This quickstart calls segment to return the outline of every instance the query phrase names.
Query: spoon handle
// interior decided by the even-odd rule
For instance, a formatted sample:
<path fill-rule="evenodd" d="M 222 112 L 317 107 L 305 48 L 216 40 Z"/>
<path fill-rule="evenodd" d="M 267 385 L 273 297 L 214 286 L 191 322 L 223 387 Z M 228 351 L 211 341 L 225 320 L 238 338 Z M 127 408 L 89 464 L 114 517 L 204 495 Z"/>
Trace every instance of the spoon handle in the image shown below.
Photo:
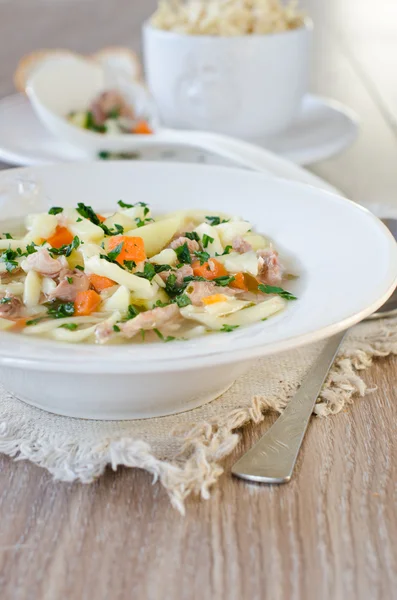
<path fill-rule="evenodd" d="M 272 427 L 262 436 L 258 442 L 233 465 L 232 472 L 235 476 L 251 481 L 267 483 L 284 483 L 290 481 L 295 464 L 314 406 L 323 384 L 346 332 L 342 332 L 329 339 L 325 347 L 309 371 L 299 389 Z"/>
<path fill-rule="evenodd" d="M 290 176 L 296 181 L 307 183 L 307 178 L 301 168 L 263 148 L 245 141 L 224 135 L 215 133 L 198 131 L 163 129 L 160 134 L 164 141 L 172 142 L 200 148 L 232 161 L 244 167 L 269 174 L 270 175 L 284 178 L 286 172 L 290 171 Z M 320 188 L 324 188 L 324 182 L 314 176 Z M 313 186 L 316 182 L 313 179 Z"/>

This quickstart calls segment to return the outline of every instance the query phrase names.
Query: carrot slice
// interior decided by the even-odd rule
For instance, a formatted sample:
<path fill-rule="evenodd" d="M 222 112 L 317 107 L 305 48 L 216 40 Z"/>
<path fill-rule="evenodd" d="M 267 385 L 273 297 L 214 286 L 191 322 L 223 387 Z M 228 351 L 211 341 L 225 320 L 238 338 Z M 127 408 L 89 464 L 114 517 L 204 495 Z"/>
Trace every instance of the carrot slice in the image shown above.
<path fill-rule="evenodd" d="M 202 298 L 202 302 L 206 305 L 215 304 L 215 303 L 227 301 L 227 297 L 223 294 L 215 294 L 207 296 L 206 296 Z"/>
<path fill-rule="evenodd" d="M 10 320 L 14 321 L 15 325 L 14 323 L 13 329 L 22 329 L 26 327 L 26 325 L 27 321 L 31 319 L 31 320 L 35 318 L 33 317 L 28 317 L 30 318 L 26 318 L 10 319 Z"/>
<path fill-rule="evenodd" d="M 248 287 L 245 282 L 244 273 L 240 272 L 234 275 L 234 281 L 230 283 L 230 287 L 237 289 L 242 289 L 240 290 L 248 291 Z"/>
<path fill-rule="evenodd" d="M 54 248 L 60 248 L 61 246 L 70 244 L 73 240 L 73 236 L 71 232 L 66 228 L 61 226 L 57 226 L 54 234 L 47 239 L 47 242 Z"/>
<path fill-rule="evenodd" d="M 198 262 L 194 262 L 192 265 L 194 275 L 197 276 L 204 277 L 205 279 L 212 280 L 219 277 L 228 275 L 228 273 L 224 266 L 220 262 L 213 258 L 201 265 Z"/>
<path fill-rule="evenodd" d="M 108 244 L 108 251 L 114 250 L 118 245 L 122 244 L 121 250 L 115 259 L 119 264 L 123 265 L 124 261 L 133 261 L 137 263 L 146 259 L 146 255 L 143 238 L 137 237 L 133 237 L 120 235 L 110 237 Z"/>
<path fill-rule="evenodd" d="M 102 224 L 106 219 L 107 218 L 99 214 L 96 214 L 97 217 Z"/>
<path fill-rule="evenodd" d="M 77 293 L 74 305 L 75 311 L 75 316 L 88 316 L 97 309 L 100 303 L 101 299 L 99 295 L 96 291 L 92 290 L 86 291 L 81 291 Z"/>
<path fill-rule="evenodd" d="M 142 120 L 138 122 L 137 122 L 132 131 L 135 134 L 139 134 L 144 135 L 153 133 L 153 131 L 150 127 L 147 121 L 143 120 Z"/>
<path fill-rule="evenodd" d="M 111 279 L 104 276 L 100 276 L 95 274 L 91 274 L 89 277 L 90 282 L 92 286 L 95 290 L 96 292 L 100 292 L 106 289 L 115 285 L 117 284 L 112 280 Z"/>

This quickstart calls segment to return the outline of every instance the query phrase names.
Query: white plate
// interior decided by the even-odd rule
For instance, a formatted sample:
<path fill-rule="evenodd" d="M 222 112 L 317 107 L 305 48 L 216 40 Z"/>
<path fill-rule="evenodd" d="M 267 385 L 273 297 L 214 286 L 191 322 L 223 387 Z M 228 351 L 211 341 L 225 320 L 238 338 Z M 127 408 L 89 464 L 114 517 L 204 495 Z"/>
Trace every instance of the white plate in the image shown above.
<path fill-rule="evenodd" d="M 298 347 L 332 335 L 356 323 L 377 309 L 392 294 L 397 278 L 397 247 L 391 234 L 379 220 L 360 206 L 333 194 L 305 185 L 278 180 L 258 173 L 224 167 L 136 162 L 92 162 L 13 170 L 0 173 L 0 187 L 3 191 L 3 198 L 20 188 L 21 180 L 35 182 L 42 188 L 41 197 L 56 205 L 75 205 L 77 200 L 92 203 L 97 210 L 112 207 L 120 197 L 126 202 L 143 201 L 151 204 L 155 212 L 190 207 L 198 207 L 240 214 L 253 222 L 257 230 L 269 235 L 284 253 L 297 257 L 300 280 L 294 289 L 300 299 L 289 304 L 285 312 L 267 321 L 228 333 L 221 333 L 185 342 L 159 343 L 149 345 L 101 347 L 93 345 L 80 346 L 63 344 L 6 333 L 0 334 L 0 376 L 6 388 L 24 400 L 51 411 L 74 416 L 105 419 L 136 418 L 167 414 L 195 407 L 217 396 L 251 365 L 255 358 Z M 24 202 L 17 203 L 13 197 L 11 207 L 20 210 Z"/>
<path fill-rule="evenodd" d="M 322 99 L 315 96 L 307 96 L 304 101 L 301 114 L 293 125 L 285 132 L 267 140 L 256 140 L 257 144 L 261 145 L 299 164 L 306 164 L 329 157 L 345 148 L 355 139 L 358 131 L 357 119 L 351 111 L 338 103 Z M 77 150 L 52 136 L 37 119 L 27 98 L 19 93 L 0 100 L 0 159 L 10 164 L 27 166 L 85 159 L 85 155 Z M 157 160 L 166 157 L 168 160 L 219 163 L 219 159 L 212 157 L 205 153 L 184 148 L 168 150 L 162 146 L 157 149 L 149 148 L 140 153 L 144 160 Z"/>
<path fill-rule="evenodd" d="M 359 133 L 359 122 L 356 113 L 349 108 L 336 101 L 312 95 L 308 95 L 304 98 L 300 113 L 292 125 L 285 131 L 275 136 L 260 140 L 251 140 L 256 143 L 298 164 L 306 165 L 327 159 L 339 153 L 353 143 Z"/>

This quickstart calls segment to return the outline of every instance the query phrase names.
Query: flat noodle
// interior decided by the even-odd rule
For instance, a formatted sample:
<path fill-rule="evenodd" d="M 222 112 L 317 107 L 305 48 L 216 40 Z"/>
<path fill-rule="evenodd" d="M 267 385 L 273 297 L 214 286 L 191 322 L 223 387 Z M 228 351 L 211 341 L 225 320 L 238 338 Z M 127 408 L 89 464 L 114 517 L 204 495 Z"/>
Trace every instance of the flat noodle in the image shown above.
<path fill-rule="evenodd" d="M 294 0 L 285 5 L 279 0 L 186 0 L 160 0 L 158 8 L 151 18 L 151 24 L 156 28 L 194 35 L 238 36 L 242 35 L 275 33 L 297 28 L 303 26 L 304 16 L 298 9 L 298 1 Z"/>
<path fill-rule="evenodd" d="M 25 327 L 22 331 L 23 334 L 32 335 L 36 335 L 49 332 L 65 324 L 75 324 L 79 325 L 87 323 L 100 323 L 103 319 L 93 316 L 89 316 L 87 317 L 71 317 L 56 319 L 33 325 Z"/>
<path fill-rule="evenodd" d="M 50 333 L 52 338 L 58 341 L 62 341 L 72 343 L 78 343 L 86 340 L 94 334 L 96 329 L 97 325 L 92 326 L 81 330 L 73 331 L 67 330 L 69 329 L 59 328 L 53 329 Z"/>
<path fill-rule="evenodd" d="M 131 206 L 119 200 L 119 208 L 105 221 L 103 213 L 97 214 L 92 207 L 79 203 L 77 209 L 53 206 L 48 213 L 28 215 L 25 222 L 28 232 L 23 240 L 13 240 L 10 233 L 2 242 L 7 248 L 0 252 L 0 329 L 9 329 L 25 336 L 44 336 L 53 340 L 72 343 L 126 343 L 140 334 L 150 342 L 159 338 L 164 342 L 189 339 L 213 331 L 231 332 L 237 327 L 261 321 L 284 307 L 287 300 L 295 300 L 295 296 L 281 287 L 285 271 L 277 253 L 263 236 L 252 231 L 252 224 L 238 217 L 208 210 L 190 210 L 178 211 L 159 220 L 147 216 L 151 211 L 143 201 Z M 219 0 L 205 16 L 212 23 L 219 13 Z M 29 235 L 36 239 L 24 253 L 19 247 Z M 193 20 L 202 19 L 202 7 L 200 0 L 195 5 Z M 235 0 L 225 0 L 224 5 L 232 5 Z M 267 300 L 266 294 L 276 295 Z M 12 244 L 19 246 L 13 251 Z"/>

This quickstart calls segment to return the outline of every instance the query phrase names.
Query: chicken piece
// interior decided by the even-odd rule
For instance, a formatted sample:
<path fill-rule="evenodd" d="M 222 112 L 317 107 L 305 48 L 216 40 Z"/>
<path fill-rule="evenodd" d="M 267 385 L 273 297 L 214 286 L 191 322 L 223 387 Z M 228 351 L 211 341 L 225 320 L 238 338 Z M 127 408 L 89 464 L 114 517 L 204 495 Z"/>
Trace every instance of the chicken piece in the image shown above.
<path fill-rule="evenodd" d="M 122 336 L 129 338 L 133 338 L 140 330 L 145 330 L 161 329 L 162 331 L 167 330 L 167 333 L 175 331 L 181 326 L 179 322 L 181 318 L 179 309 L 176 304 L 171 304 L 165 307 L 160 307 L 141 313 L 134 318 L 119 324 Z"/>
<path fill-rule="evenodd" d="M 233 250 L 241 254 L 247 252 L 252 251 L 252 246 L 240 236 L 236 236 L 232 241 L 232 246 Z"/>
<path fill-rule="evenodd" d="M 56 259 L 52 258 L 46 248 L 41 248 L 36 252 L 29 255 L 21 264 L 21 266 L 25 272 L 34 271 L 38 272 L 40 275 L 55 278 L 60 275 L 61 270 L 69 267 L 66 259 L 63 255 Z"/>
<path fill-rule="evenodd" d="M 12 296 L 8 296 L 1 299 L 3 300 L 0 304 L 0 317 L 5 318 L 20 318 L 23 307 L 22 301 L 18 297 Z"/>
<path fill-rule="evenodd" d="M 193 276 L 193 270 L 191 266 L 185 263 L 183 266 L 173 272 L 169 270 L 168 271 L 164 271 L 159 274 L 162 279 L 166 282 L 170 274 L 172 273 L 176 275 L 176 284 L 181 286 L 184 282 L 184 278 L 189 276 Z"/>
<path fill-rule="evenodd" d="M 169 247 L 174 250 L 179 247 L 186 243 L 190 253 L 192 253 L 200 250 L 200 246 L 198 242 L 196 240 L 192 240 L 186 237 L 182 236 L 175 239 L 170 243 Z"/>
<path fill-rule="evenodd" d="M 259 278 L 264 284 L 275 285 L 279 284 L 282 280 L 284 272 L 284 268 L 279 261 L 278 253 L 271 249 L 266 249 L 257 251 L 258 261 Z"/>
<path fill-rule="evenodd" d="M 194 306 L 202 306 L 202 298 L 211 295 L 219 293 L 222 294 L 232 296 L 236 295 L 240 290 L 232 289 L 226 286 L 225 287 L 217 286 L 214 282 L 208 281 L 193 281 L 189 283 L 185 291 L 186 295 L 188 296 Z"/>
<path fill-rule="evenodd" d="M 70 302 L 75 301 L 78 292 L 83 292 L 88 290 L 90 286 L 90 282 L 88 277 L 84 272 L 77 270 L 63 269 L 60 274 L 58 286 L 48 295 L 49 300 L 58 299 Z"/>
<path fill-rule="evenodd" d="M 126 101 L 120 92 L 116 90 L 108 90 L 104 92 L 92 102 L 90 109 L 94 120 L 97 125 L 103 125 L 106 120 L 113 111 L 117 111 L 119 116 L 131 120 L 135 118 L 135 114 L 133 109 Z"/>

